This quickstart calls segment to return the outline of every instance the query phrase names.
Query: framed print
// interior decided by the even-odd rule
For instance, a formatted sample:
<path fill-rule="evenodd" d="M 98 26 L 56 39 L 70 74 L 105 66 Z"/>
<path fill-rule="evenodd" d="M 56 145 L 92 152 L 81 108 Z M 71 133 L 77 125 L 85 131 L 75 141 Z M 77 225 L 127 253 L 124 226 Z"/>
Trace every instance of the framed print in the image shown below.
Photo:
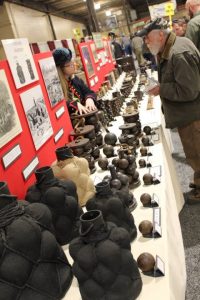
<path fill-rule="evenodd" d="M 110 57 L 110 54 L 108 46 L 108 42 L 104 40 L 103 42 L 105 51 L 107 57 Z"/>
<path fill-rule="evenodd" d="M 64 99 L 64 97 L 58 74 L 55 63 L 53 57 L 48 57 L 50 58 L 47 58 L 39 60 L 39 63 L 42 73 L 46 88 L 51 106 L 52 107 L 54 106 L 62 100 Z"/>
<path fill-rule="evenodd" d="M 28 123 L 29 127 L 33 140 L 36 150 L 37 150 L 52 136 L 53 132 L 53 131 L 48 113 L 44 100 L 44 99 L 41 88 L 39 85 L 38 85 L 20 94 L 24 110 Z"/>
<path fill-rule="evenodd" d="M 86 45 L 81 47 L 83 59 L 85 64 L 88 75 L 89 78 L 93 76 L 95 73 L 92 62 L 89 52 L 88 46 Z"/>
<path fill-rule="evenodd" d="M 103 48 L 103 42 L 101 33 L 96 32 L 96 33 L 93 32 L 92 34 L 94 42 L 95 42 L 96 47 L 98 50 Z"/>
<path fill-rule="evenodd" d="M 72 51 L 72 59 L 75 59 L 76 58 L 76 54 L 74 46 L 72 39 L 66 39 L 69 49 Z"/>
<path fill-rule="evenodd" d="M 96 50 L 96 47 L 94 43 L 91 43 L 90 46 L 94 59 L 94 62 L 97 63 L 98 62 L 98 58 Z"/>
<path fill-rule="evenodd" d="M 38 76 L 37 72 L 33 58 L 28 41 L 25 37 L 21 39 L 14 39 L 2 40 L 2 42 L 7 58 L 12 74 L 15 84 L 17 89 L 25 86 L 29 84 L 38 80 Z"/>
<path fill-rule="evenodd" d="M 63 44 L 62 44 L 61 40 L 54 40 L 55 47 L 56 49 L 59 48 L 63 48 Z"/>
<path fill-rule="evenodd" d="M 0 149 L 22 131 L 22 128 L 20 122 L 15 105 L 10 89 L 5 72 L 4 70 L 0 70 Z"/>

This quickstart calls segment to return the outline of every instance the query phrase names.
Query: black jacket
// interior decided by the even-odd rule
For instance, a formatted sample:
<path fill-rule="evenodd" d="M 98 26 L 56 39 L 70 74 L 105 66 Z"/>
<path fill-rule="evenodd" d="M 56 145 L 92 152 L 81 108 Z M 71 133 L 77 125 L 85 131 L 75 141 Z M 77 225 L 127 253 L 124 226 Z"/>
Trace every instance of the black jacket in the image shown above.
<path fill-rule="evenodd" d="M 85 84 L 83 80 L 76 76 L 75 76 L 71 79 L 67 80 L 69 90 L 72 96 L 71 98 L 70 96 L 67 102 L 68 109 L 70 113 L 74 113 L 77 109 L 77 102 L 79 102 L 83 105 L 85 105 L 85 100 L 86 102 L 87 98 L 92 98 L 95 102 L 96 100 L 96 95 L 94 91 L 90 90 L 88 86 Z"/>

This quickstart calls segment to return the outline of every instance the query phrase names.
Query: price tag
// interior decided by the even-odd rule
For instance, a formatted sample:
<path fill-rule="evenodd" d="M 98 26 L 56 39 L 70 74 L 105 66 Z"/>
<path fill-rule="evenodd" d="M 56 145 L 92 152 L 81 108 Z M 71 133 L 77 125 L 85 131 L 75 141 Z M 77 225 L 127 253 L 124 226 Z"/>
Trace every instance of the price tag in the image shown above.
<path fill-rule="evenodd" d="M 153 210 L 153 224 L 157 223 L 160 227 L 161 225 L 161 208 L 159 207 L 154 207 Z"/>
<path fill-rule="evenodd" d="M 160 178 L 162 174 L 162 169 L 161 165 L 157 165 L 159 166 L 154 166 L 150 168 L 149 167 L 149 172 L 152 176 L 156 178 Z"/>
<path fill-rule="evenodd" d="M 160 276 L 164 276 L 165 274 L 165 264 L 163 260 L 157 255 L 156 256 L 156 263 L 154 269 L 154 276 L 156 277 Z"/>
<path fill-rule="evenodd" d="M 100 176 L 95 176 L 94 180 L 92 181 L 94 181 L 94 185 L 96 185 L 101 182 L 102 182 L 102 178 L 98 177 Z"/>
<path fill-rule="evenodd" d="M 152 195 L 151 203 L 153 207 L 155 207 L 159 206 L 159 199 L 157 195 L 155 194 Z"/>
<path fill-rule="evenodd" d="M 25 170 L 22 170 L 23 175 L 25 180 L 29 180 L 28 179 L 32 174 L 35 170 L 39 164 L 39 160 L 37 156 L 23 169 Z"/>
<path fill-rule="evenodd" d="M 159 134 L 157 133 L 155 133 L 151 135 L 152 140 L 155 141 L 159 141 L 160 137 L 159 139 Z"/>
<path fill-rule="evenodd" d="M 154 223 L 153 226 L 153 237 L 156 238 L 157 237 L 161 237 L 162 235 L 162 230 L 161 226 L 160 226 L 156 223 Z"/>
<path fill-rule="evenodd" d="M 2 161 L 5 169 L 6 169 L 12 164 L 21 156 L 22 152 L 19 144 L 18 144 L 16 145 L 12 148 L 12 149 L 7 152 L 6 153 L 2 158 Z"/>

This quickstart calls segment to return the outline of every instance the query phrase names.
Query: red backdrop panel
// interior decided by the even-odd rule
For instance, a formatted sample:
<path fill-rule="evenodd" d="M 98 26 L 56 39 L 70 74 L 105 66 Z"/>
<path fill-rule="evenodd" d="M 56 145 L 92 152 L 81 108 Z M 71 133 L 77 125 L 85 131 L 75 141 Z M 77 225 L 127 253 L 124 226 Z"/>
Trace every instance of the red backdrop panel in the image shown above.
<path fill-rule="evenodd" d="M 87 41 L 89 42 L 81 43 L 79 44 L 79 48 L 80 54 L 82 61 L 84 69 L 86 76 L 87 82 L 89 87 L 96 92 L 97 92 L 102 84 L 105 80 L 105 76 L 109 74 L 115 67 L 114 61 L 112 59 L 110 51 L 109 54 L 107 58 L 107 61 L 103 66 L 100 58 L 98 62 L 95 62 L 92 51 L 90 45 L 95 43 L 93 42 L 95 41 Z M 82 47 L 85 47 L 83 46 L 87 46 L 95 73 L 93 76 L 89 77 L 88 74 L 85 62 L 82 51 Z M 99 52 L 104 51 L 106 50 L 103 48 L 99 50 L 97 50 L 97 53 L 101 53 Z M 98 81 L 94 79 L 98 78 Z"/>
<path fill-rule="evenodd" d="M 10 70 L 7 61 L 0 62 L 0 69 L 4 69 L 9 83 L 16 107 L 23 131 L 12 140 L 0 149 L 0 157 L 2 157 L 17 144 L 19 144 L 23 154 L 9 167 L 5 170 L 1 159 L 0 164 L 0 181 L 7 181 L 11 193 L 17 195 L 21 199 L 23 199 L 28 187 L 35 182 L 35 176 L 33 173 L 26 182 L 23 176 L 22 171 L 31 161 L 36 155 L 39 160 L 39 167 L 51 165 L 51 164 L 56 158 L 55 153 L 55 149 L 67 143 L 69 139 L 69 133 L 72 129 L 72 127 L 65 101 L 64 99 L 55 106 L 51 108 L 44 82 L 42 76 L 38 61 L 41 59 L 46 58 L 51 56 L 51 52 L 47 52 L 34 55 L 34 58 L 39 76 L 39 80 L 25 87 L 16 90 Z M 30 88 L 40 84 L 53 129 L 53 135 L 37 152 L 35 149 L 31 134 L 28 125 L 20 97 L 21 93 L 30 89 Z M 63 127 L 64 134 L 59 141 L 55 144 L 54 140 L 55 134 Z M 55 113 L 61 106 L 64 106 L 65 111 L 61 117 L 57 120 Z"/>

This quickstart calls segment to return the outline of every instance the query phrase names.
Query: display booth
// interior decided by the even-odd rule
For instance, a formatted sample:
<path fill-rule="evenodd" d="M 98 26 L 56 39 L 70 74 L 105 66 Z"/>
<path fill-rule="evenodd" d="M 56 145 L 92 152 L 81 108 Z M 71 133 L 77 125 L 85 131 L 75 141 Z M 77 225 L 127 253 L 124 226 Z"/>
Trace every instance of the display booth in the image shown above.
<path fill-rule="evenodd" d="M 96 92 L 100 87 L 105 80 L 106 75 L 110 73 L 115 67 L 115 61 L 113 60 L 109 45 L 107 40 L 105 40 L 103 46 L 105 47 L 98 50 L 99 49 L 97 49 L 94 41 L 89 41 L 85 43 L 80 43 L 79 46 L 79 50 L 86 76 L 87 82 L 90 88 Z"/>
<path fill-rule="evenodd" d="M 58 79 L 55 75 L 55 66 L 52 65 L 49 71 L 48 65 L 53 60 L 51 52 L 37 54 L 33 56 L 36 68 L 35 75 L 36 80 L 24 86 L 17 88 L 13 78 L 18 75 L 22 83 L 19 80 L 19 85 L 23 85 L 23 81 L 26 80 L 26 74 L 20 73 L 19 65 L 14 77 L 9 66 L 8 61 L 0 61 L 0 84 L 1 94 L 0 98 L 1 106 L 0 120 L 1 124 L 0 133 L 0 155 L 1 159 L 0 168 L 0 179 L 7 182 L 12 194 L 14 194 L 23 199 L 27 189 L 35 180 L 34 172 L 35 168 L 50 165 L 55 159 L 55 149 L 63 145 L 68 142 L 68 138 L 72 127 L 65 101 L 59 88 Z M 55 94 L 60 96 L 57 98 L 52 98 Z"/>

